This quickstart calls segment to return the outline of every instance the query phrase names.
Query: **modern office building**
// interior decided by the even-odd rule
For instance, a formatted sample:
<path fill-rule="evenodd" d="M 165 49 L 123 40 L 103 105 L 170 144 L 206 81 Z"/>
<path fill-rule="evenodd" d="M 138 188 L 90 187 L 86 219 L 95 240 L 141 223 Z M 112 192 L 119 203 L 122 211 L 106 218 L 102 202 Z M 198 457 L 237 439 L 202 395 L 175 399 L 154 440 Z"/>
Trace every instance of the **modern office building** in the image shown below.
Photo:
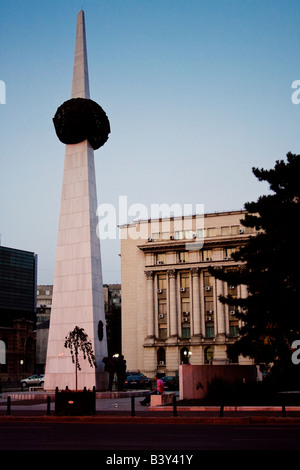
<path fill-rule="evenodd" d="M 230 286 L 212 277 L 208 270 L 209 265 L 235 269 L 236 263 L 231 258 L 232 253 L 245 243 L 249 237 L 255 234 L 242 226 L 240 221 L 244 218 L 245 210 L 205 214 L 201 216 L 189 216 L 136 221 L 120 226 L 121 236 L 122 334 L 122 351 L 129 370 L 139 370 L 152 377 L 157 371 L 170 375 L 178 373 L 179 365 L 188 361 L 192 364 L 224 363 L 228 361 L 226 352 L 228 345 L 237 340 L 240 324 L 235 315 L 235 308 L 223 305 L 218 299 L 221 294 L 226 295 L 229 291 L 232 296 L 247 297 L 247 290 L 245 286 Z M 249 365 L 250 360 L 240 357 L 233 362 Z"/>
<path fill-rule="evenodd" d="M 35 322 L 36 308 L 36 294 L 37 272 L 37 255 L 31 252 L 0 246 L 0 326 L 12 326 L 13 321 L 16 317 L 21 318 Z"/>
<path fill-rule="evenodd" d="M 37 255 L 31 252 L 0 246 L 0 378 L 2 382 L 11 381 L 15 381 L 24 376 L 25 374 L 34 372 L 35 364 L 35 334 L 34 332 L 36 320 L 36 294 L 37 272 Z"/>

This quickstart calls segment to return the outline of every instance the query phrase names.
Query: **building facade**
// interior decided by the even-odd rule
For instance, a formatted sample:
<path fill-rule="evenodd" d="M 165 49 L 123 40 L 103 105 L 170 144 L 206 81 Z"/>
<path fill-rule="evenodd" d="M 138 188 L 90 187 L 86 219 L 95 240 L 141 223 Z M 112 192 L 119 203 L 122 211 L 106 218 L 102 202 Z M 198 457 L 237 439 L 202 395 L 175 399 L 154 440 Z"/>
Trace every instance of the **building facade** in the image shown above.
<path fill-rule="evenodd" d="M 247 297 L 247 290 L 245 286 L 230 286 L 212 277 L 207 268 L 211 266 L 232 269 L 238 264 L 231 259 L 232 253 L 245 243 L 249 237 L 255 235 L 243 227 L 240 222 L 244 217 L 246 211 L 232 211 L 193 216 L 142 221 L 121 226 L 122 324 L 122 351 L 129 370 L 139 370 L 152 377 L 157 371 L 171 376 L 177 373 L 180 364 L 188 362 L 192 364 L 227 363 L 227 347 L 237 339 L 240 324 L 235 315 L 235 307 L 227 307 L 218 300 L 219 296 L 229 293 L 234 297 Z M 249 365 L 250 360 L 240 357 L 233 362 Z"/>
<path fill-rule="evenodd" d="M 0 382 L 3 384 L 9 382 L 14 382 L 18 381 L 26 375 L 33 373 L 35 369 L 35 357 L 36 337 L 35 333 L 36 315 L 36 291 L 37 269 L 37 255 L 27 251 L 0 246 Z"/>
<path fill-rule="evenodd" d="M 36 295 L 37 273 L 37 255 L 31 252 L 7 247 L 0 246 L 0 326 L 11 326 L 14 320 L 21 317 L 26 319 L 35 323 L 36 317 Z"/>
<path fill-rule="evenodd" d="M 36 348 L 36 366 L 38 371 L 44 373 L 45 369 L 47 348 L 48 340 L 50 319 L 52 303 L 52 299 L 53 285 L 37 285 L 37 314 L 36 335 L 37 339 Z"/>

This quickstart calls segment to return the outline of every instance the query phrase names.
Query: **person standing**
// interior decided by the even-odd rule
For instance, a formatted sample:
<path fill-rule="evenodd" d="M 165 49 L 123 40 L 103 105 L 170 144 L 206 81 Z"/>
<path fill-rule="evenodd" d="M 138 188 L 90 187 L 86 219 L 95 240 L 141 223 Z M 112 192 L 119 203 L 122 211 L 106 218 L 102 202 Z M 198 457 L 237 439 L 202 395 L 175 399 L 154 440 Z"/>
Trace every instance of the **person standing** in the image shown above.
<path fill-rule="evenodd" d="M 123 391 L 124 389 L 124 384 L 126 376 L 126 360 L 125 360 L 123 355 L 116 357 L 116 371 L 117 377 L 118 391 Z"/>
<path fill-rule="evenodd" d="M 104 370 L 109 373 L 109 378 L 108 391 L 112 391 L 114 377 L 115 371 L 112 354 L 110 353 L 108 356 L 103 358 L 103 361 L 105 365 Z"/>

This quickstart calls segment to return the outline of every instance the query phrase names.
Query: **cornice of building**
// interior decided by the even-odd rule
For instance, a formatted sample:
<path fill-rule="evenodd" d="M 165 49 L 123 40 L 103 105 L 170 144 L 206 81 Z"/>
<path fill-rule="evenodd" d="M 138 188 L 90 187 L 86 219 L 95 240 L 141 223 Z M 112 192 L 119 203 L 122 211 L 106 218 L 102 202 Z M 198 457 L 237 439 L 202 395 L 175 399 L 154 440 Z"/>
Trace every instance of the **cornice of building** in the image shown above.
<path fill-rule="evenodd" d="M 178 263 L 172 264 L 166 263 L 158 265 L 157 264 L 151 265 L 147 265 L 144 269 L 144 273 L 151 273 L 171 271 L 174 270 L 178 271 L 198 269 L 197 270 L 207 269 L 208 267 L 219 268 L 235 267 L 239 266 L 243 266 L 243 262 L 236 262 L 231 259 L 227 261 L 225 260 L 215 260 L 194 262 Z"/>
<path fill-rule="evenodd" d="M 241 245 L 250 239 L 254 234 L 244 234 L 246 235 L 233 236 L 227 237 L 229 236 L 223 237 L 221 236 L 208 239 L 209 238 L 204 239 L 202 244 L 199 239 L 191 240 L 186 239 L 180 240 L 166 240 L 154 241 L 150 239 L 145 243 L 138 245 L 139 249 L 144 252 L 154 252 L 177 251 L 183 251 L 187 250 L 187 245 L 189 250 L 209 249 L 218 247 L 229 246 L 233 247 Z M 193 248 L 193 243 L 195 244 L 195 248 Z"/>
<path fill-rule="evenodd" d="M 185 219 L 187 220 L 190 219 L 204 217 L 204 218 L 215 217 L 235 215 L 241 214 L 247 214 L 247 210 L 241 209 L 240 210 L 224 211 L 216 212 L 212 212 L 201 214 L 184 215 L 180 216 L 168 217 L 155 218 L 141 219 L 135 220 L 129 223 L 123 224 L 118 225 L 118 228 L 129 228 L 136 225 L 140 224 L 144 224 L 153 223 L 161 221 L 173 221 Z"/>

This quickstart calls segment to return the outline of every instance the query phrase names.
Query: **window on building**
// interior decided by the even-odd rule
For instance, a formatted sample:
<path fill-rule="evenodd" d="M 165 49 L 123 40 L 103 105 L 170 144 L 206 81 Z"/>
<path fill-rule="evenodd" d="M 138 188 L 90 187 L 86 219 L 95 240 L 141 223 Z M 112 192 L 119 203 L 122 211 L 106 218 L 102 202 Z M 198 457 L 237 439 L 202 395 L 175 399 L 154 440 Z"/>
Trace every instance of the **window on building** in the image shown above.
<path fill-rule="evenodd" d="M 183 251 L 185 252 L 179 252 L 179 262 L 184 263 L 184 262 L 188 262 L 188 251 Z"/>
<path fill-rule="evenodd" d="M 180 352 L 180 358 L 181 364 L 187 364 L 189 363 L 190 353 L 188 348 L 187 347 L 183 347 Z"/>
<path fill-rule="evenodd" d="M 164 264 L 165 262 L 165 253 L 157 253 L 156 256 L 156 264 Z"/>
<path fill-rule="evenodd" d="M 182 231 L 175 231 L 174 233 L 174 237 L 176 240 L 180 240 L 184 238 L 184 232 Z"/>
<path fill-rule="evenodd" d="M 229 336 L 232 336 L 237 337 L 239 334 L 239 323 L 237 317 L 236 319 L 236 314 L 238 310 L 238 307 L 234 305 L 232 306 L 228 305 L 229 317 Z M 230 295 L 234 298 L 238 297 L 237 296 L 237 290 L 236 286 L 231 286 L 229 285 L 228 287 Z"/>
<path fill-rule="evenodd" d="M 167 289 L 167 281 L 166 274 L 159 274 L 158 277 L 158 289 L 161 291 L 163 291 Z"/>
<path fill-rule="evenodd" d="M 224 236 L 230 235 L 230 227 L 228 226 L 223 226 L 225 227 L 221 227 L 221 235 Z"/>
<path fill-rule="evenodd" d="M 166 358 L 165 349 L 163 348 L 159 348 L 157 351 L 157 366 L 164 366 L 166 363 Z"/>
<path fill-rule="evenodd" d="M 190 338 L 190 299 L 187 297 L 182 297 L 181 300 L 181 320 L 182 330 L 181 335 L 183 339 Z"/>
<path fill-rule="evenodd" d="M 236 298 L 237 296 L 237 286 L 232 284 L 228 284 L 228 291 L 232 297 Z M 235 307 L 232 308 L 235 309 Z"/>
<path fill-rule="evenodd" d="M 231 259 L 233 253 L 239 250 L 238 249 L 237 247 L 231 247 L 229 248 L 225 248 L 224 253 L 224 258 L 227 259 Z"/>
<path fill-rule="evenodd" d="M 216 235 L 216 228 L 208 228 L 207 231 L 207 237 L 215 237 Z"/>
<path fill-rule="evenodd" d="M 185 272 L 180 274 L 180 287 L 182 291 L 188 289 L 190 285 L 189 277 L 189 273 L 187 272 Z"/>
<path fill-rule="evenodd" d="M 239 336 L 239 328 L 238 321 L 229 321 L 229 336 L 235 337 Z"/>
<path fill-rule="evenodd" d="M 159 324 L 158 332 L 159 338 L 160 339 L 164 340 L 167 339 L 167 324 L 165 324 L 161 323 L 163 324 Z"/>
<path fill-rule="evenodd" d="M 235 226 L 231 226 L 231 234 L 234 235 L 238 235 L 239 233 L 240 226 L 238 225 L 233 225 Z"/>
<path fill-rule="evenodd" d="M 208 261 L 212 260 L 213 256 L 213 250 L 203 250 L 202 253 L 203 258 L 201 259 L 204 261 Z"/>
<path fill-rule="evenodd" d="M 183 298 L 185 297 L 181 298 L 181 311 L 182 315 L 187 317 L 190 313 L 190 299 L 188 298 Z"/>
<path fill-rule="evenodd" d="M 213 286 L 213 278 L 208 271 L 204 271 L 203 280 L 204 278 L 204 284 L 205 292 L 208 292 L 212 290 Z"/>
<path fill-rule="evenodd" d="M 167 339 L 167 303 L 166 299 L 159 299 L 158 302 L 158 335 L 159 339 L 163 340 Z"/>
<path fill-rule="evenodd" d="M 214 305 L 213 296 L 208 296 L 204 298 L 205 308 L 205 313 L 206 315 L 210 315 L 213 314 L 214 310 Z"/>
<path fill-rule="evenodd" d="M 197 232 L 197 237 L 200 239 L 205 238 L 206 230 L 207 229 L 202 228 L 200 229 L 198 229 Z"/>
<path fill-rule="evenodd" d="M 214 337 L 214 324 L 213 317 L 212 315 L 208 315 L 206 316 L 205 327 L 205 334 L 207 338 L 211 338 Z M 208 319 L 209 318 L 211 319 Z"/>
<path fill-rule="evenodd" d="M 255 233 L 255 227 L 242 227 L 241 230 L 243 230 L 244 233 L 248 234 Z"/>
<path fill-rule="evenodd" d="M 186 326 L 185 324 L 182 324 L 182 339 L 187 339 L 191 337 L 190 330 L 190 326 Z"/>
<path fill-rule="evenodd" d="M 204 354 L 204 361 L 207 365 L 208 364 L 213 360 L 213 348 L 209 347 L 207 347 L 206 349 L 205 347 Z"/>
<path fill-rule="evenodd" d="M 185 230 L 184 234 L 184 238 L 187 239 L 193 239 L 194 237 L 194 232 L 191 230 Z"/>
<path fill-rule="evenodd" d="M 166 299 L 159 299 L 158 302 L 158 310 L 159 320 L 164 320 L 161 322 L 165 323 L 167 318 L 167 306 Z"/>

